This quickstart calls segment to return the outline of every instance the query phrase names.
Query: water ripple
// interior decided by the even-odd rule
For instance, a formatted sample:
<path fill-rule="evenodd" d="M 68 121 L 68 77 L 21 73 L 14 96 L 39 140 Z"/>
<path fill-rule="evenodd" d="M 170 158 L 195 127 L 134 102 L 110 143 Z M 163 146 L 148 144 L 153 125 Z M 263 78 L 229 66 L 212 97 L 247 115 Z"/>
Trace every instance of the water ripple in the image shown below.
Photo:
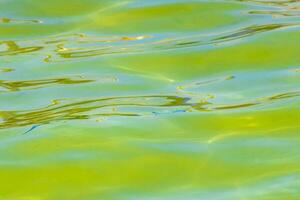
<path fill-rule="evenodd" d="M 191 34 L 188 36 L 167 37 L 158 39 L 154 36 L 149 35 L 127 36 L 115 36 L 111 37 L 103 36 L 95 36 L 83 34 L 72 34 L 64 36 L 58 36 L 51 39 L 26 42 L 27 41 L 0 41 L 0 45 L 4 45 L 7 49 L 0 52 L 0 56 L 15 56 L 21 54 L 31 54 L 34 52 L 40 52 L 40 56 L 43 56 L 45 62 L 50 62 L 61 61 L 69 59 L 95 57 L 108 55 L 150 52 L 168 50 L 174 50 L 193 47 L 204 47 L 208 45 L 215 47 L 227 42 L 234 41 L 244 38 L 248 38 L 255 35 L 285 28 L 298 27 L 300 23 L 275 23 L 271 24 L 253 25 L 235 30 L 227 31 L 223 33 L 213 34 Z M 31 46 L 32 42 L 36 45 Z M 47 53 L 42 51 L 46 49 Z"/>
<path fill-rule="evenodd" d="M 27 20 L 29 19 L 22 20 L 18 19 L 4 18 L 0 18 L 0 25 L 1 23 L 8 24 L 18 24 L 29 23 L 38 24 L 43 22 L 40 20 Z"/>
<path fill-rule="evenodd" d="M 80 120 L 84 120 L 97 117 L 108 117 L 121 116 L 132 117 L 166 114 L 182 113 L 203 112 L 211 112 L 221 110 L 225 111 L 245 108 L 273 103 L 281 100 L 299 97 L 300 95 L 300 91 L 293 91 L 260 98 L 256 100 L 239 104 L 231 104 L 223 105 L 209 102 L 207 98 L 199 97 L 167 95 L 169 96 L 156 95 L 112 97 L 86 100 L 68 103 L 63 103 L 58 100 L 54 100 L 52 104 L 43 108 L 29 110 L 9 111 L 0 111 L 0 129 L 7 128 L 18 127 L 30 125 L 38 125 L 51 123 L 57 121 Z M 141 111 L 133 111 L 132 108 L 141 108 Z M 128 110 L 126 111 L 118 111 L 118 109 L 123 110 Z"/>
<path fill-rule="evenodd" d="M 77 84 L 93 82 L 95 80 L 81 79 L 61 78 L 53 78 L 51 79 L 46 79 L 32 80 L 16 81 L 0 80 L 0 87 L 4 88 L 7 91 L 17 91 L 27 89 L 32 89 L 41 88 L 54 85 L 62 85 Z"/>

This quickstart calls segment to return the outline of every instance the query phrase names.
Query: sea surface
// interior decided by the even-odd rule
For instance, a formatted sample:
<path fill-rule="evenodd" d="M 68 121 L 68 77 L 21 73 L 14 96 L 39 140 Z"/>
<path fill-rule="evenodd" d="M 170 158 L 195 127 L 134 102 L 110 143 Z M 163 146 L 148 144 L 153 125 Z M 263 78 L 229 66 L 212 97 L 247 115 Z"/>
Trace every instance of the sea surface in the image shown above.
<path fill-rule="evenodd" d="M 43 0 L 0 0 L 0 200 L 300 200 L 300 0 Z"/>

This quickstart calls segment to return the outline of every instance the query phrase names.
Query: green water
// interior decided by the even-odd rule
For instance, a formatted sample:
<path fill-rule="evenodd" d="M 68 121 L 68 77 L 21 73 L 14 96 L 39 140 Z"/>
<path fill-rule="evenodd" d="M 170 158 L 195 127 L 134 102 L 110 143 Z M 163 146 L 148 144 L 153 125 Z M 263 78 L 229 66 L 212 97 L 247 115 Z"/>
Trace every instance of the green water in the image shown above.
<path fill-rule="evenodd" d="M 300 2 L 295 0 L 109 0 L 0 0 L 0 200 L 203 200 L 300 200 L 300 195 L 300 98 Z"/>

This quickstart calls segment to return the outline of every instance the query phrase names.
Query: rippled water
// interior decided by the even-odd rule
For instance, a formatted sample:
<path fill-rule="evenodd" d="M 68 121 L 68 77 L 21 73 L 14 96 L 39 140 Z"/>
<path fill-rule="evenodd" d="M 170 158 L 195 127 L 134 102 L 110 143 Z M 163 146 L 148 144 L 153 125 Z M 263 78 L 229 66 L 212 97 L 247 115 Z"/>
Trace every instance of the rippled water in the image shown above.
<path fill-rule="evenodd" d="M 139 199 L 154 200 L 180 199 L 185 200 L 296 200 L 300 199 L 300 107 L 300 0 L 123 0 L 53 0 L 49 1 L 27 0 L 0 0 L 0 200 L 56 200 L 60 199 L 81 200 L 118 199 L 135 200 Z"/>

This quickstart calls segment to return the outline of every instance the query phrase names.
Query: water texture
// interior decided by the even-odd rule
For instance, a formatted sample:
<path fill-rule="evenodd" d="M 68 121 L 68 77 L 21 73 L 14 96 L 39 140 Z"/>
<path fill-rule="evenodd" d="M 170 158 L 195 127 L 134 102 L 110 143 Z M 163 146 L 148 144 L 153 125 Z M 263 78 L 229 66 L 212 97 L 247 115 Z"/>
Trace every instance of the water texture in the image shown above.
<path fill-rule="evenodd" d="M 101 0 L 53 0 L 49 1 L 31 0 L 0 0 L 0 200 L 100 200 L 172 200 L 300 200 L 300 55 L 300 0 Z"/>

